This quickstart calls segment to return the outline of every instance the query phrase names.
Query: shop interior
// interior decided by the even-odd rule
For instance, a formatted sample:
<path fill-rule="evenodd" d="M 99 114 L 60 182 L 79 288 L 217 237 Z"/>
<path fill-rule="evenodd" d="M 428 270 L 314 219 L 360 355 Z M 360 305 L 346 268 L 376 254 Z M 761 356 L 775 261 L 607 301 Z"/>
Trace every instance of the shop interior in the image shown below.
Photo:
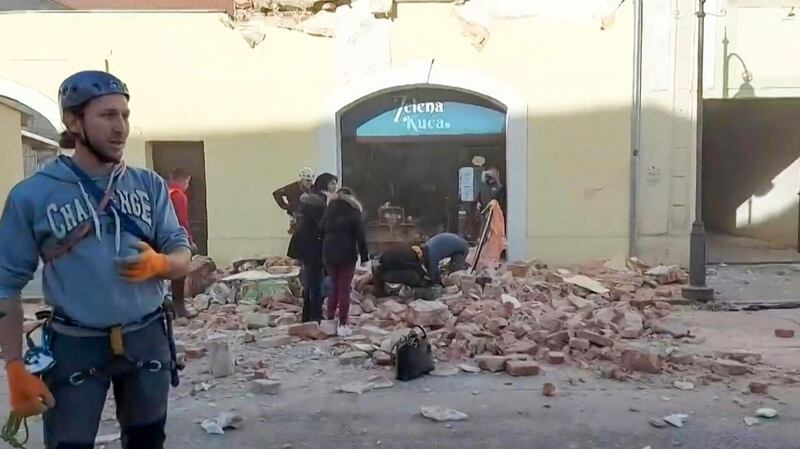
<path fill-rule="evenodd" d="M 504 186 L 506 175 L 505 136 L 505 110 L 476 95 L 439 89 L 416 89 L 405 91 L 396 91 L 366 100 L 342 115 L 342 184 L 353 189 L 364 206 L 368 240 L 373 251 L 380 252 L 395 245 L 422 242 L 441 232 L 459 233 L 473 243 L 479 238 L 481 221 L 479 214 L 481 208 L 486 206 L 485 173 L 492 171 Z M 465 191 L 463 173 L 468 168 L 472 170 L 473 185 Z M 505 189 L 494 189 L 494 196 L 505 210 Z M 417 120 L 419 125 L 434 124 L 434 128 L 408 125 L 407 120 Z"/>

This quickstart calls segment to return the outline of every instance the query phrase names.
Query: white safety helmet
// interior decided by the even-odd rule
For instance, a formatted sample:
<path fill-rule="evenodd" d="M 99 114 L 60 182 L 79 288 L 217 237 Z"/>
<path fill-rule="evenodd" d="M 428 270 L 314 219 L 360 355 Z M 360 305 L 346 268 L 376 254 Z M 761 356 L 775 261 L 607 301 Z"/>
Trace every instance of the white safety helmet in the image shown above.
<path fill-rule="evenodd" d="M 299 174 L 299 178 L 302 180 L 314 182 L 315 174 L 312 168 L 308 167 L 303 167 L 305 168 L 302 168 Z"/>

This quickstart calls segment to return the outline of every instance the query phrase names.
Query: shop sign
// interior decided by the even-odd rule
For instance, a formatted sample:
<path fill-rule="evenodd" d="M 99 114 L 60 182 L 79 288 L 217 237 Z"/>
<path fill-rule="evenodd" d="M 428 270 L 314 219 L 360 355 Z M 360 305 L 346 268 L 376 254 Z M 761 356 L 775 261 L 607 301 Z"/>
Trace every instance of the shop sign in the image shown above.
<path fill-rule="evenodd" d="M 357 128 L 356 135 L 360 137 L 405 136 L 499 134 L 504 133 L 505 123 L 505 113 L 481 106 L 451 101 L 432 101 L 418 102 L 415 97 L 399 96 L 396 100 L 397 107 L 376 116 Z"/>

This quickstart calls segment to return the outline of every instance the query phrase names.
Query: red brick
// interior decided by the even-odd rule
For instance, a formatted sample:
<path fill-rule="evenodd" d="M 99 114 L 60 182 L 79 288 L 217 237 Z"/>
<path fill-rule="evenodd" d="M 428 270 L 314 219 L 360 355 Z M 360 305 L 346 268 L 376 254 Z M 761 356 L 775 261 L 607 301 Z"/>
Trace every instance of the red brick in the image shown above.
<path fill-rule="evenodd" d="M 755 394 L 767 394 L 768 390 L 768 385 L 764 383 L 755 382 L 751 382 L 749 385 L 749 389 L 750 393 Z"/>
<path fill-rule="evenodd" d="M 307 339 L 323 339 L 327 338 L 327 334 L 321 329 L 318 323 L 314 322 L 308 322 L 290 326 L 288 330 L 289 336 L 295 336 Z"/>
<path fill-rule="evenodd" d="M 613 345 L 613 340 L 598 333 L 582 330 L 576 331 L 576 337 L 585 339 L 594 344 L 598 346 L 604 347 L 608 347 Z"/>
<path fill-rule="evenodd" d="M 660 360 L 658 355 L 649 352 L 645 350 L 627 349 L 621 354 L 621 364 L 622 368 L 631 371 L 637 371 L 646 373 L 657 374 L 661 372 Z"/>
<path fill-rule="evenodd" d="M 795 331 L 790 329 L 775 329 L 774 331 L 775 337 L 780 338 L 794 338 L 795 336 Z"/>
<path fill-rule="evenodd" d="M 535 376 L 540 373 L 540 369 L 539 365 L 535 362 L 531 361 L 518 360 L 511 360 L 506 362 L 505 368 L 508 373 L 513 376 Z"/>
<path fill-rule="evenodd" d="M 586 339 L 582 338 L 572 338 L 569 343 L 571 348 L 577 349 L 581 351 L 585 351 L 589 350 L 591 346 L 590 342 Z"/>
<path fill-rule="evenodd" d="M 537 343 L 530 341 L 518 341 L 518 342 L 508 347 L 504 352 L 506 354 L 524 354 L 535 355 L 538 347 Z"/>
<path fill-rule="evenodd" d="M 494 372 L 499 372 L 505 370 L 505 362 L 507 361 L 507 357 L 502 356 L 486 355 L 480 355 L 475 357 L 475 361 L 482 370 Z"/>
<path fill-rule="evenodd" d="M 553 351 L 548 353 L 547 358 L 548 363 L 555 365 L 559 365 L 564 363 L 565 361 L 565 355 L 561 352 L 557 352 Z"/>

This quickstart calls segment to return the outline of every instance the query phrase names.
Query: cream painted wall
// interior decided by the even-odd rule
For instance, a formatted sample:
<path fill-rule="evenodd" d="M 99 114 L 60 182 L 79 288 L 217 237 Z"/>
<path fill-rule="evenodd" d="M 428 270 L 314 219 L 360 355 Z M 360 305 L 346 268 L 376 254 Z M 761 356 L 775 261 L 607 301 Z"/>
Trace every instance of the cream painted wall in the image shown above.
<path fill-rule="evenodd" d="M 5 203 L 8 193 L 15 184 L 23 179 L 24 169 L 21 135 L 21 113 L 18 111 L 4 104 L 0 103 L 0 211 Z"/>
<path fill-rule="evenodd" d="M 460 25 L 448 4 L 398 4 L 398 19 L 393 29 L 392 58 L 394 64 L 399 65 L 424 57 L 435 58 L 435 63 L 479 71 L 514 86 L 524 95 L 528 105 L 528 223 L 529 255 L 554 263 L 571 263 L 577 260 L 627 253 L 628 205 L 628 164 L 630 124 L 632 13 L 628 4 L 622 8 L 613 27 L 605 31 L 600 30 L 599 24 L 554 21 L 539 18 L 494 21 L 487 46 L 482 52 L 475 51 L 467 39 L 460 37 Z"/>
<path fill-rule="evenodd" d="M 341 85 L 336 72 L 334 41 L 279 29 L 270 30 L 262 44 L 252 50 L 238 32 L 223 26 L 220 15 L 208 13 L 66 13 L 0 14 L 0 39 L 31 36 L 0 54 L 0 77 L 18 81 L 54 98 L 59 81 L 74 71 L 89 68 L 102 69 L 107 59 L 111 71 L 125 80 L 132 92 L 132 134 L 127 150 L 128 163 L 146 165 L 145 142 L 152 140 L 201 140 L 205 142 L 210 253 L 223 264 L 238 256 L 284 253 L 287 241 L 286 216 L 273 205 L 271 191 L 296 177 L 297 168 L 316 161 L 319 117 L 323 99 Z M 400 4 L 392 30 L 392 65 L 399 66 L 421 58 L 432 58 L 439 64 L 480 72 L 517 88 L 528 102 L 528 245 L 532 256 L 554 264 L 627 253 L 627 242 L 632 31 L 631 7 L 627 2 L 612 28 L 601 32 L 599 24 L 558 22 L 535 18 L 494 22 L 487 47 L 478 53 L 462 35 L 451 5 Z"/>

